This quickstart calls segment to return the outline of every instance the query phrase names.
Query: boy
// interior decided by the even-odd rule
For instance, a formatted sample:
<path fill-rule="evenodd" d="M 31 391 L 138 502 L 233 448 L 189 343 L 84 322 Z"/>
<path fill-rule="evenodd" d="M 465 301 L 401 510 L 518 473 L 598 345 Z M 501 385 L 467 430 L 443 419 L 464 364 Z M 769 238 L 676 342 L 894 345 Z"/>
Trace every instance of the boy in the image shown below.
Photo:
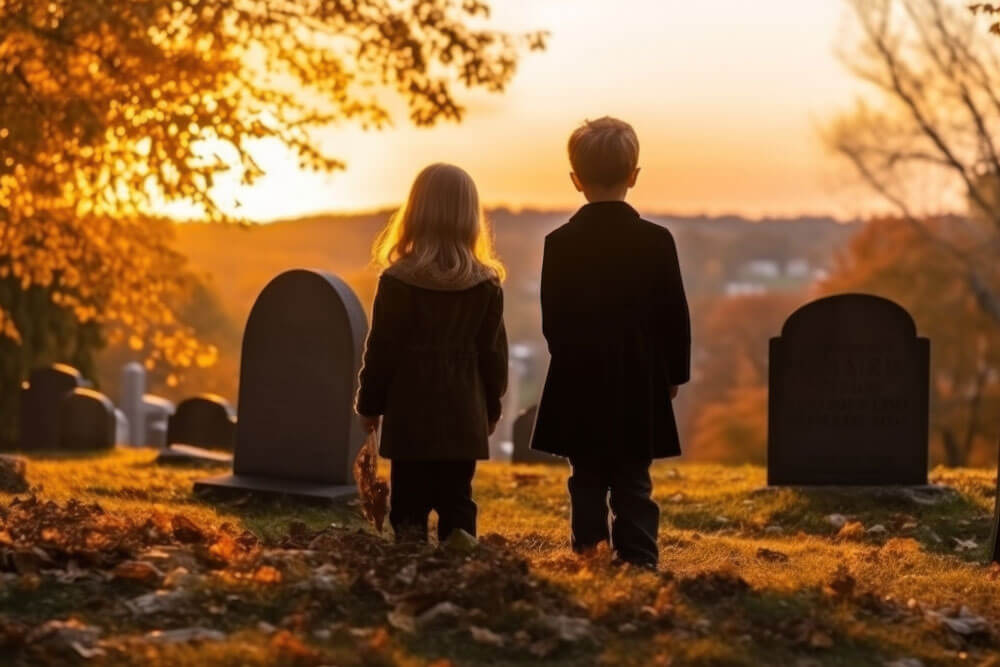
<path fill-rule="evenodd" d="M 608 540 L 618 561 L 655 569 L 658 559 L 657 537 L 659 508 L 651 498 L 650 466 L 652 459 L 680 455 L 679 439 L 671 403 L 680 385 L 689 380 L 690 352 L 689 315 L 673 237 L 667 229 L 645 220 L 623 200 L 638 177 L 638 140 L 632 127 L 623 121 L 607 117 L 585 123 L 572 134 L 568 143 L 572 182 L 588 201 L 569 222 L 546 236 L 541 283 L 542 329 L 552 356 L 532 439 L 532 448 L 569 458 L 572 548 L 581 554 Z"/>

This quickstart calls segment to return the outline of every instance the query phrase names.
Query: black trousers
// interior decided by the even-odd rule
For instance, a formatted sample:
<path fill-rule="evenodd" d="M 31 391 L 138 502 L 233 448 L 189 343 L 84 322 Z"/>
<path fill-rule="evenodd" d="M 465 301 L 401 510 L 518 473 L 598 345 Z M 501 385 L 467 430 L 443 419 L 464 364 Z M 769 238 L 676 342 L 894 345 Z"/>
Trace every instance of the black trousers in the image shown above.
<path fill-rule="evenodd" d="M 571 459 L 571 475 L 568 482 L 571 505 L 572 546 L 574 551 L 581 552 L 609 540 L 615 555 L 626 562 L 649 566 L 658 563 L 657 537 L 659 518 L 659 506 L 651 499 L 652 485 L 649 473 L 650 461 L 625 461 L 607 457 Z"/>
<path fill-rule="evenodd" d="M 472 483 L 476 465 L 476 460 L 442 461 L 395 461 L 391 462 L 390 483 L 390 509 L 389 518 L 397 539 L 412 539 L 427 540 L 428 515 L 432 509 L 438 514 L 438 538 L 445 541 L 454 530 L 461 529 L 474 536 L 476 532 L 477 507 L 471 497 Z"/>

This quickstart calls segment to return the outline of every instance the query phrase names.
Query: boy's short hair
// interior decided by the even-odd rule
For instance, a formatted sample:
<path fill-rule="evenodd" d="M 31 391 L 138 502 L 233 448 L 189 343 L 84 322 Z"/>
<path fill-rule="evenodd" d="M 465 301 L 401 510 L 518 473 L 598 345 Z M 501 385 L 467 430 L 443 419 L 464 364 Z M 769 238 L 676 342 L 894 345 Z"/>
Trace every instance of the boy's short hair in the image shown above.
<path fill-rule="evenodd" d="M 568 144 L 569 157 L 572 168 L 582 184 L 609 187 L 619 185 L 626 182 L 638 165 L 639 145 L 637 136 L 631 125 L 618 119 L 606 116 L 595 120 L 586 122 L 575 130 L 570 137 Z"/>

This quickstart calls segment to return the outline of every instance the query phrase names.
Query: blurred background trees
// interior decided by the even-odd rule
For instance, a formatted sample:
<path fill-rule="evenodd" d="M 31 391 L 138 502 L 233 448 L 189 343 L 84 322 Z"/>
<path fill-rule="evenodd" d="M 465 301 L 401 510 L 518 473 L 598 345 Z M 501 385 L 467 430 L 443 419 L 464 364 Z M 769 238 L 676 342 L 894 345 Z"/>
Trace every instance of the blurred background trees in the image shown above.
<path fill-rule="evenodd" d="M 173 249 L 171 225 L 149 218 L 155 206 L 180 200 L 215 222 L 230 220 L 211 188 L 219 174 L 236 169 L 243 183 L 251 183 L 264 172 L 251 155 L 254 140 L 275 139 L 295 154 L 303 167 L 320 170 L 342 169 L 341 161 L 316 149 L 309 130 L 335 122 L 353 122 L 376 130 L 391 122 L 390 101 L 402 100 L 411 121 L 419 125 L 461 120 L 464 111 L 455 86 L 502 91 L 513 75 L 522 50 L 544 48 L 545 34 L 511 35 L 486 28 L 489 6 L 479 1 L 420 0 L 403 4 L 385 0 L 249 0 L 233 3 L 204 0 L 116 0 L 77 2 L 70 0 L 3 0 L 0 4 L 0 335 L 3 359 L 0 393 L 5 403 L 32 366 L 57 360 L 74 362 L 88 370 L 101 343 L 123 344 L 146 359 L 147 365 L 173 373 L 214 363 L 217 353 L 182 316 L 198 281 Z M 10 437 L 12 410 L 0 404 L 0 437 Z"/>
<path fill-rule="evenodd" d="M 845 65 L 874 91 L 851 111 L 842 115 L 829 127 L 828 138 L 832 148 L 852 166 L 858 178 L 897 212 L 898 217 L 951 258 L 950 267 L 966 283 L 980 309 L 1000 324 L 1000 152 L 996 136 L 1000 121 L 1000 43 L 981 28 L 967 8 L 938 0 L 849 0 L 856 18 L 857 40 L 841 49 Z M 966 213 L 959 218 L 948 214 Z"/>

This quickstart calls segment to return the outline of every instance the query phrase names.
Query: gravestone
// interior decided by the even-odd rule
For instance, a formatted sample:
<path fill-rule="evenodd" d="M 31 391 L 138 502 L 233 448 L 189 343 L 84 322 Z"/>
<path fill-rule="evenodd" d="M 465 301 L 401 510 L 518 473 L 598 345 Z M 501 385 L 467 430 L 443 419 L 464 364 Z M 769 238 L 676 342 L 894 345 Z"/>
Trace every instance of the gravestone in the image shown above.
<path fill-rule="evenodd" d="M 63 397 L 82 385 L 83 379 L 78 370 L 65 364 L 55 364 L 51 366 L 37 369 L 32 372 L 27 382 L 23 384 L 20 393 L 20 410 L 19 449 L 23 451 L 54 449 L 59 445 L 59 424 L 60 408 Z"/>
<path fill-rule="evenodd" d="M 146 390 L 146 369 L 139 363 L 134 361 L 125 364 L 122 368 L 120 386 L 119 406 L 125 415 L 129 426 L 128 444 L 138 447 L 145 445 L 145 417 L 142 400 Z"/>
<path fill-rule="evenodd" d="M 827 485 L 866 486 L 927 485 L 929 409 L 929 340 L 918 337 L 914 320 L 901 306 L 884 298 L 861 294 L 843 294 L 820 299 L 800 308 L 785 321 L 780 337 L 770 340 L 768 483 L 772 485 Z"/>
<path fill-rule="evenodd" d="M 130 429 L 128 419 L 125 414 L 121 409 L 116 408 L 115 412 L 116 424 L 116 434 L 115 439 L 116 445 L 127 445 L 130 434 Z"/>
<path fill-rule="evenodd" d="M 174 404 L 165 398 L 151 394 L 144 394 L 142 398 L 142 418 L 144 422 L 143 440 L 140 445 L 161 448 L 167 446 L 167 436 L 168 420 L 175 410 Z"/>
<path fill-rule="evenodd" d="M 252 309 L 245 328 L 242 347 L 235 450 L 232 475 L 196 482 L 195 489 L 224 488 L 280 493 L 330 499 L 353 494 L 352 463 L 365 437 L 353 409 L 364 338 L 367 330 L 366 316 L 354 292 L 343 282 L 331 274 L 306 270 L 293 270 L 278 275 L 262 290 Z"/>
<path fill-rule="evenodd" d="M 511 459 L 511 463 L 564 463 L 566 459 L 530 448 L 531 439 L 539 407 L 535 405 L 522 412 L 514 421 L 513 428 L 513 453 Z"/>
<path fill-rule="evenodd" d="M 236 418 L 231 405 L 223 397 L 213 394 L 204 394 L 181 401 L 167 421 L 166 448 L 161 451 L 157 459 L 158 463 L 228 463 L 232 461 L 232 456 L 220 450 L 233 451 L 235 440 Z"/>
<path fill-rule="evenodd" d="M 103 394 L 92 389 L 78 388 L 63 397 L 60 408 L 59 427 L 59 449 L 75 451 L 95 451 L 113 448 L 115 444 L 116 423 L 114 404 Z"/>
<path fill-rule="evenodd" d="M 128 444 L 137 447 L 164 447 L 167 443 L 167 421 L 175 408 L 172 402 L 162 397 L 146 393 L 147 379 L 146 369 L 139 362 L 129 362 L 122 368 L 121 383 L 120 405 L 128 424 Z"/>

